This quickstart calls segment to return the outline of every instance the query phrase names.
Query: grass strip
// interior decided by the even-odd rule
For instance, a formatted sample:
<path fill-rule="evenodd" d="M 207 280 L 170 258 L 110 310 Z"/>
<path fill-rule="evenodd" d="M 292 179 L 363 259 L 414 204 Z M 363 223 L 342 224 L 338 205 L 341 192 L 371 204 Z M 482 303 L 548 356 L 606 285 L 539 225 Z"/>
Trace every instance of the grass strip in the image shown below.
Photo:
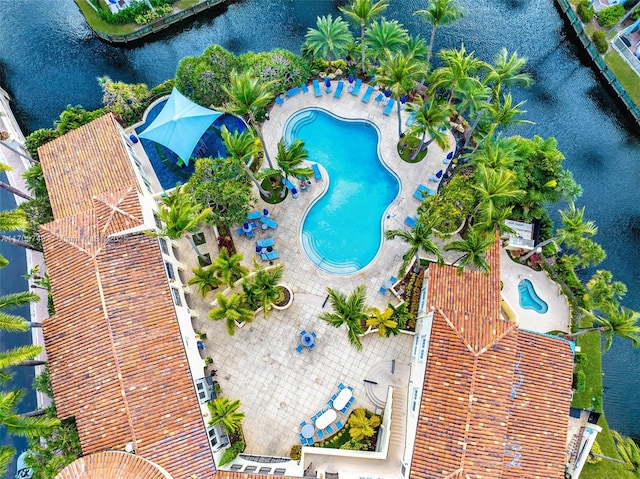
<path fill-rule="evenodd" d="M 108 23 L 101 19 L 93 8 L 87 2 L 87 0 L 75 0 L 77 4 L 91 28 L 99 32 L 110 35 L 125 35 L 131 33 L 139 27 L 136 23 L 120 25 Z"/>
<path fill-rule="evenodd" d="M 615 50 L 611 50 L 605 55 L 604 60 L 625 89 L 636 105 L 640 106 L 640 78 L 637 72 L 625 62 L 625 61 Z"/>

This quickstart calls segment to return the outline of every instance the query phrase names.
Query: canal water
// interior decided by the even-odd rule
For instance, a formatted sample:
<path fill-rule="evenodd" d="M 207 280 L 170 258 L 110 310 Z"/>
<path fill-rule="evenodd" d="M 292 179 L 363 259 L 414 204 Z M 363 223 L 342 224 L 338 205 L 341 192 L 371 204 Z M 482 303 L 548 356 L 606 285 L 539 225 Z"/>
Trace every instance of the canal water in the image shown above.
<path fill-rule="evenodd" d="M 489 62 L 502 46 L 529 58 L 528 68 L 536 83 L 531 89 L 515 92 L 516 100 L 526 100 L 527 118 L 536 123 L 513 129 L 512 134 L 555 136 L 567 159 L 565 163 L 585 190 L 577 205 L 587 207 L 587 216 L 597 222 L 600 232 L 597 238 L 609 254 L 601 267 L 613 271 L 616 278 L 625 282 L 630 289 L 624 304 L 640 310 L 639 274 L 634 267 L 640 263 L 640 190 L 637 186 L 640 175 L 640 129 L 602 84 L 562 19 L 552 0 L 461 0 L 467 11 L 466 18 L 452 27 L 438 29 L 436 49 L 458 47 L 463 41 L 468 51 Z M 2 86 L 15 97 L 15 113 L 27 131 L 50 126 L 64 106 L 80 104 L 89 109 L 100 106 L 101 93 L 96 78 L 105 74 L 116 80 L 146 83 L 151 86 L 174 76 L 178 60 L 189 55 L 198 55 L 210 44 L 217 43 L 236 53 L 267 50 L 278 47 L 290 49 L 297 52 L 308 27 L 315 25 L 316 16 L 333 13 L 348 1 L 274 0 L 242 0 L 211 10 L 191 22 L 168 30 L 152 41 L 128 47 L 112 47 L 94 38 L 74 2 L 54 0 L 0 0 L 0 65 L 4 71 Z M 640 388 L 640 350 L 633 350 L 630 344 L 617 340 L 604 358 L 605 409 L 611 426 L 624 433 L 640 436 L 640 410 L 628 406 L 637 403 L 635 394 Z M 397 19 L 413 32 L 428 38 L 430 29 L 411 13 L 427 4 L 422 0 L 391 0 L 387 17 Z"/>

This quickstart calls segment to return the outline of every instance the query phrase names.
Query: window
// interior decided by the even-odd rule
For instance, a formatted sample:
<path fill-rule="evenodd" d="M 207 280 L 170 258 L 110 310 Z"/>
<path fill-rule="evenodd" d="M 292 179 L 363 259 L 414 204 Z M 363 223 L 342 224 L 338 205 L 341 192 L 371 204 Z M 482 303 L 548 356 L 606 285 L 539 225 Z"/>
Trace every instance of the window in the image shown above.
<path fill-rule="evenodd" d="M 182 306 L 182 303 L 179 290 L 175 288 L 172 287 L 171 289 L 174 301 L 174 303 L 178 306 Z"/>
<path fill-rule="evenodd" d="M 421 292 L 419 302 L 419 306 L 418 311 L 425 312 L 426 312 L 426 304 L 425 306 L 426 294 L 427 290 L 426 286 L 421 287 Z"/>
<path fill-rule="evenodd" d="M 159 242 L 162 253 L 166 254 L 164 255 L 169 255 L 168 245 L 166 240 L 163 238 L 159 238 Z"/>
<path fill-rule="evenodd" d="M 165 262 L 165 266 L 167 273 L 168 276 L 170 280 L 174 280 L 176 279 L 174 270 L 172 264 L 168 262 Z"/>
<path fill-rule="evenodd" d="M 417 387 L 414 387 L 413 389 L 412 400 L 411 406 L 412 412 L 416 413 L 418 394 L 419 392 Z"/>
<path fill-rule="evenodd" d="M 208 429 L 208 431 L 209 441 L 212 448 L 216 448 L 215 447 L 218 443 L 218 438 L 216 433 L 214 427 L 212 427 Z"/>
<path fill-rule="evenodd" d="M 161 221 L 156 214 L 155 212 L 154 215 L 154 220 L 157 227 L 157 228 L 162 229 L 163 226 Z"/>
<path fill-rule="evenodd" d="M 426 352 L 426 345 L 427 339 L 425 335 L 422 336 L 422 337 L 420 349 L 420 356 L 419 358 L 421 362 L 424 360 Z"/>

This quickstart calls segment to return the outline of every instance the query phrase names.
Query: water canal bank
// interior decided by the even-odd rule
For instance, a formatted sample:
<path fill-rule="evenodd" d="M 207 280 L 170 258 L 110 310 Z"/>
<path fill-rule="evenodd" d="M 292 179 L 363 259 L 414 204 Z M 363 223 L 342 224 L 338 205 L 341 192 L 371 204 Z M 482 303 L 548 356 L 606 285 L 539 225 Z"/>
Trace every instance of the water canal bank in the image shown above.
<path fill-rule="evenodd" d="M 531 89 L 517 92 L 515 100 L 526 100 L 527 118 L 537 123 L 510 131 L 526 135 L 555 136 L 567 159 L 565 163 L 585 190 L 577 206 L 586 206 L 587 216 L 598 223 L 601 232 L 596 238 L 608 252 L 608 258 L 600 267 L 610 270 L 630 288 L 623 304 L 640 310 L 640 274 L 634 267 L 640 260 L 640 192 L 636 186 L 640 174 L 640 130 L 591 69 L 591 61 L 565 25 L 552 0 L 509 1 L 503 0 L 462 0 L 468 12 L 466 18 L 452 27 L 438 30 L 436 49 L 458 47 L 462 41 L 482 59 L 489 61 L 502 46 L 529 58 L 528 69 L 537 81 Z M 297 51 L 308 27 L 315 26 L 316 15 L 337 14 L 337 7 L 348 1 L 247 0 L 228 4 L 222 13 L 204 12 L 190 23 L 164 30 L 154 41 L 126 48 L 118 48 L 105 44 L 93 36 L 74 3 L 43 0 L 39 2 L 4 2 L 0 26 L 0 43 L 11 46 L 0 51 L 0 61 L 5 69 L 5 84 L 16 99 L 16 113 L 20 122 L 30 130 L 50 126 L 67 104 L 81 104 L 88 108 L 99 107 L 101 94 L 95 77 L 107 74 L 114 79 L 132 83 L 143 82 L 152 86 L 174 75 L 178 61 L 186 55 L 199 55 L 210 44 L 217 43 L 236 53 L 267 50 L 278 47 Z M 640 352 L 623 341 L 614 341 L 614 347 L 604 357 L 605 408 L 611 426 L 626 434 L 640 434 L 640 412 L 627 406 L 635 403 L 635 391 L 640 389 L 640 368 L 629 370 L 640 363 Z M 424 2 L 416 0 L 391 0 L 387 17 L 397 19 L 414 33 L 420 31 L 427 39 L 430 31 L 412 12 L 424 7 Z M 15 38 L 26 38 L 30 41 L 15 42 Z"/>

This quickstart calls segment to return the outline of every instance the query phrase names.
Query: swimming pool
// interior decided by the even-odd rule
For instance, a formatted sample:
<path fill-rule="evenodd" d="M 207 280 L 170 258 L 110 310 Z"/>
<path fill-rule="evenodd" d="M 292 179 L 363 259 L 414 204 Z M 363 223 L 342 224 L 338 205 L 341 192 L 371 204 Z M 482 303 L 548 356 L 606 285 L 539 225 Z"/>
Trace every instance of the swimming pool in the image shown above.
<path fill-rule="evenodd" d="M 318 108 L 308 108 L 295 113 L 285 124 L 285 141 L 289 143 L 297 138 L 302 139 L 309 152 L 309 160 L 320 164 L 327 170 L 329 186 L 325 193 L 313 203 L 307 211 L 303 220 L 301 238 L 305 254 L 319 268 L 332 274 L 351 274 L 367 266 L 375 257 L 381 247 L 383 236 L 382 219 L 385 211 L 400 191 L 400 183 L 396 176 L 384 166 L 378 153 L 379 133 L 375 126 L 369 121 L 342 119 Z"/>
<path fill-rule="evenodd" d="M 179 183 L 185 184 L 194 172 L 195 166 L 193 161 L 183 168 L 176 165 L 178 157 L 173 151 L 151 140 L 140 138 L 140 141 L 161 185 L 164 190 L 171 189 Z M 236 130 L 243 131 L 247 128 L 238 117 L 228 114 L 224 114 L 217 118 L 201 138 L 201 143 L 205 146 L 201 150 L 202 155 L 197 153 L 198 147 L 194 150 L 194 158 L 213 156 L 211 157 L 226 156 L 226 151 L 219 132 L 223 124 L 232 132 Z M 145 130 L 155 119 L 166 103 L 166 99 L 155 104 L 148 112 L 144 123 L 135 129 L 136 135 Z"/>
<path fill-rule="evenodd" d="M 518 285 L 519 299 L 520 306 L 524 309 L 531 309 L 540 314 L 545 314 L 548 310 L 548 304 L 538 296 L 531 281 L 527 279 L 522 279 Z"/>

